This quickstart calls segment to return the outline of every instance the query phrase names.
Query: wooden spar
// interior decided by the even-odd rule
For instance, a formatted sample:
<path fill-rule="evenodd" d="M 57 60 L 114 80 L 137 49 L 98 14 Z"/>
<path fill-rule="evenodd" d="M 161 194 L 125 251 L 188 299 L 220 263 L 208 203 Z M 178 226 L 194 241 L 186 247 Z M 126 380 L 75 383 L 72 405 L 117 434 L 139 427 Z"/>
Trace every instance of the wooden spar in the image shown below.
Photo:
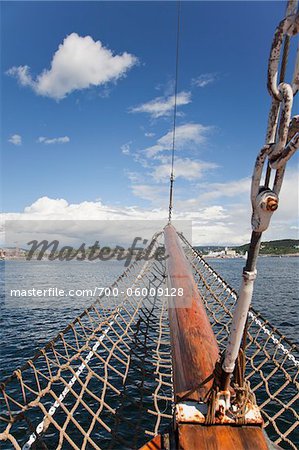
<path fill-rule="evenodd" d="M 139 450 L 160 450 L 164 449 L 177 450 L 230 450 L 234 448 L 241 450 L 251 450 L 256 448 L 262 450 L 272 450 L 279 448 L 270 443 L 262 429 L 262 423 L 252 424 L 248 426 L 242 426 L 219 423 L 212 425 L 197 422 L 196 413 L 189 417 L 184 416 L 184 411 L 188 411 L 188 405 L 193 406 L 202 402 L 212 385 L 212 380 L 199 387 L 206 379 L 212 375 L 219 355 L 219 349 L 201 297 L 194 279 L 190 265 L 186 257 L 175 228 L 169 224 L 164 228 L 164 236 L 167 260 L 168 294 L 176 292 L 176 296 L 168 296 L 169 302 L 168 308 L 170 327 L 173 374 L 173 385 L 176 408 L 186 405 L 186 409 L 181 409 L 182 414 L 174 414 L 173 430 L 169 434 L 156 436 Z M 179 295 L 179 289 L 183 289 L 183 295 Z"/>
<path fill-rule="evenodd" d="M 173 378 L 174 397 L 179 407 L 188 401 L 202 402 L 212 385 L 212 380 L 201 385 L 205 380 L 213 374 L 219 355 L 219 349 L 201 297 L 194 279 L 190 265 L 185 255 L 175 228 L 170 224 L 164 228 L 169 293 L 176 292 L 175 296 L 169 296 L 169 316 L 172 354 Z M 256 448 L 263 450 L 273 448 L 269 444 L 260 424 L 256 426 L 233 426 L 221 424 L 209 425 L 192 423 L 197 417 L 186 420 L 181 414 L 181 420 L 175 415 L 175 436 L 176 444 L 169 447 L 184 450 L 229 450 L 233 447 L 242 450 L 249 450 Z M 179 295 L 178 289 L 183 289 L 183 296 Z"/>
<path fill-rule="evenodd" d="M 169 316 L 173 366 L 173 381 L 175 400 L 179 401 L 188 391 L 193 391 L 188 396 L 188 400 L 194 400 L 199 401 L 203 399 L 212 385 L 212 380 L 205 384 L 197 390 L 196 388 L 213 373 L 219 354 L 219 349 L 196 284 L 193 277 L 190 265 L 187 260 L 175 229 L 170 223 L 164 230 L 169 292 L 176 292 L 175 296 L 169 298 Z M 178 289 L 183 289 L 183 296 L 178 295 Z"/>

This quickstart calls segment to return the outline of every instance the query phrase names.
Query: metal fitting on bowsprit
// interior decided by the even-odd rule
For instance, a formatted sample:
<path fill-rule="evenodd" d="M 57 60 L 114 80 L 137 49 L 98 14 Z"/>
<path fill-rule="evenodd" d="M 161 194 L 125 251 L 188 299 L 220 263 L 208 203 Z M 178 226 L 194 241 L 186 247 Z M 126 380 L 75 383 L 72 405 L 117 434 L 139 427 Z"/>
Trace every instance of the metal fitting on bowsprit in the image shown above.
<path fill-rule="evenodd" d="M 274 212 L 278 207 L 278 198 L 272 196 L 268 196 L 266 200 L 265 205 L 267 211 L 271 211 Z"/>
<path fill-rule="evenodd" d="M 272 214 L 278 208 L 278 204 L 279 200 L 277 194 L 271 190 L 266 188 L 262 187 L 259 191 L 258 195 L 257 195 L 252 217 L 252 227 L 254 231 L 259 232 L 263 232 L 268 228 Z"/>

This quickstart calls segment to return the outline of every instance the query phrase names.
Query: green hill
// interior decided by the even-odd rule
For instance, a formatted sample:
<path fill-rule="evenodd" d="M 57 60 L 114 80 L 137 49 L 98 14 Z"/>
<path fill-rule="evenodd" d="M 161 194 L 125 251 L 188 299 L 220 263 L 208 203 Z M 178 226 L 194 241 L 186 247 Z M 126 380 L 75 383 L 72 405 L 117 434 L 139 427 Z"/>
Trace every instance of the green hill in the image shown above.
<path fill-rule="evenodd" d="M 284 239 L 280 240 L 267 241 L 261 243 L 260 254 L 272 254 L 277 255 L 292 254 L 299 253 L 299 240 L 295 239 Z M 249 244 L 244 245 L 233 248 L 239 253 L 245 253 L 249 249 Z"/>
<path fill-rule="evenodd" d="M 299 240 L 295 239 L 284 239 L 280 240 L 267 241 L 261 243 L 260 255 L 274 255 L 299 254 Z M 216 252 L 220 252 L 226 248 L 223 246 L 195 246 L 202 254 L 207 254 L 211 251 Z M 249 243 L 239 246 L 228 246 L 228 248 L 236 250 L 237 254 L 245 254 L 249 247 Z"/>

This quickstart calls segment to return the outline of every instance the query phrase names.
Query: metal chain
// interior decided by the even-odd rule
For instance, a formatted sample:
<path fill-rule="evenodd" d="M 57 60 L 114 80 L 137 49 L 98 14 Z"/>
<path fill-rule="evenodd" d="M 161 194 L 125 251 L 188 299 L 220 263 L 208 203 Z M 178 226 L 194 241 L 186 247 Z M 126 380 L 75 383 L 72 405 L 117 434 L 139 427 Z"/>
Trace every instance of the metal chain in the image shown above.
<path fill-rule="evenodd" d="M 299 147 L 299 136 L 298 131 L 299 116 L 291 117 L 294 97 L 298 93 L 299 75 L 299 49 L 298 47 L 292 84 L 284 81 L 291 38 L 299 32 L 298 0 L 291 0 L 288 4 L 285 18 L 280 23 L 275 32 L 271 48 L 268 66 L 268 77 L 267 84 L 269 92 L 272 97 L 272 103 L 269 114 L 265 145 L 260 151 L 256 161 L 253 173 L 251 191 L 251 200 L 253 212 L 252 217 L 252 227 L 254 232 L 263 232 L 268 228 L 272 214 L 278 207 L 279 195 L 283 181 L 286 164 L 291 157 Z M 261 181 L 266 160 L 268 164 L 264 184 Z M 275 172 L 272 188 L 269 186 L 273 171 Z M 279 73 L 279 84 L 277 82 Z"/>
<path fill-rule="evenodd" d="M 272 99 L 272 103 L 269 114 L 265 145 L 261 149 L 257 157 L 253 173 L 251 189 L 252 217 L 251 221 L 252 227 L 252 232 L 246 265 L 243 271 L 243 277 L 241 289 L 232 321 L 231 330 L 223 364 L 222 390 L 227 389 L 230 377 L 234 369 L 246 323 L 252 297 L 254 281 L 256 277 L 256 264 L 261 242 L 262 234 L 268 227 L 273 213 L 278 207 L 280 190 L 282 185 L 287 162 L 299 147 L 299 116 L 292 117 L 293 100 L 298 90 L 299 73 L 298 52 L 295 64 L 292 84 L 286 82 L 285 77 L 287 66 L 290 41 L 299 31 L 299 23 L 298 0 L 290 0 L 287 5 L 286 16 L 279 24 L 274 35 L 269 58 L 267 86 Z M 265 162 L 267 162 L 267 167 L 263 183 L 262 180 Z"/>

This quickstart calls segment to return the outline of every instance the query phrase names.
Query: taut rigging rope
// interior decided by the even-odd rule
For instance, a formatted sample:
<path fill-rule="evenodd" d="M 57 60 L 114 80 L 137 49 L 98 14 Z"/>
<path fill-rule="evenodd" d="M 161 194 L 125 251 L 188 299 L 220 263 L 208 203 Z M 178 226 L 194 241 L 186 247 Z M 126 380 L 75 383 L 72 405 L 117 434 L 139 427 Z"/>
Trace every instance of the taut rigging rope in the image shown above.
<path fill-rule="evenodd" d="M 178 1 L 177 6 L 177 26 L 176 49 L 175 75 L 174 98 L 173 124 L 172 150 L 171 163 L 170 186 L 169 210 L 168 222 L 171 223 L 173 204 L 173 194 L 174 172 L 174 154 L 175 150 L 176 130 L 177 105 L 178 76 L 179 56 L 179 49 L 180 27 L 180 13 L 181 8 L 180 1 Z"/>

